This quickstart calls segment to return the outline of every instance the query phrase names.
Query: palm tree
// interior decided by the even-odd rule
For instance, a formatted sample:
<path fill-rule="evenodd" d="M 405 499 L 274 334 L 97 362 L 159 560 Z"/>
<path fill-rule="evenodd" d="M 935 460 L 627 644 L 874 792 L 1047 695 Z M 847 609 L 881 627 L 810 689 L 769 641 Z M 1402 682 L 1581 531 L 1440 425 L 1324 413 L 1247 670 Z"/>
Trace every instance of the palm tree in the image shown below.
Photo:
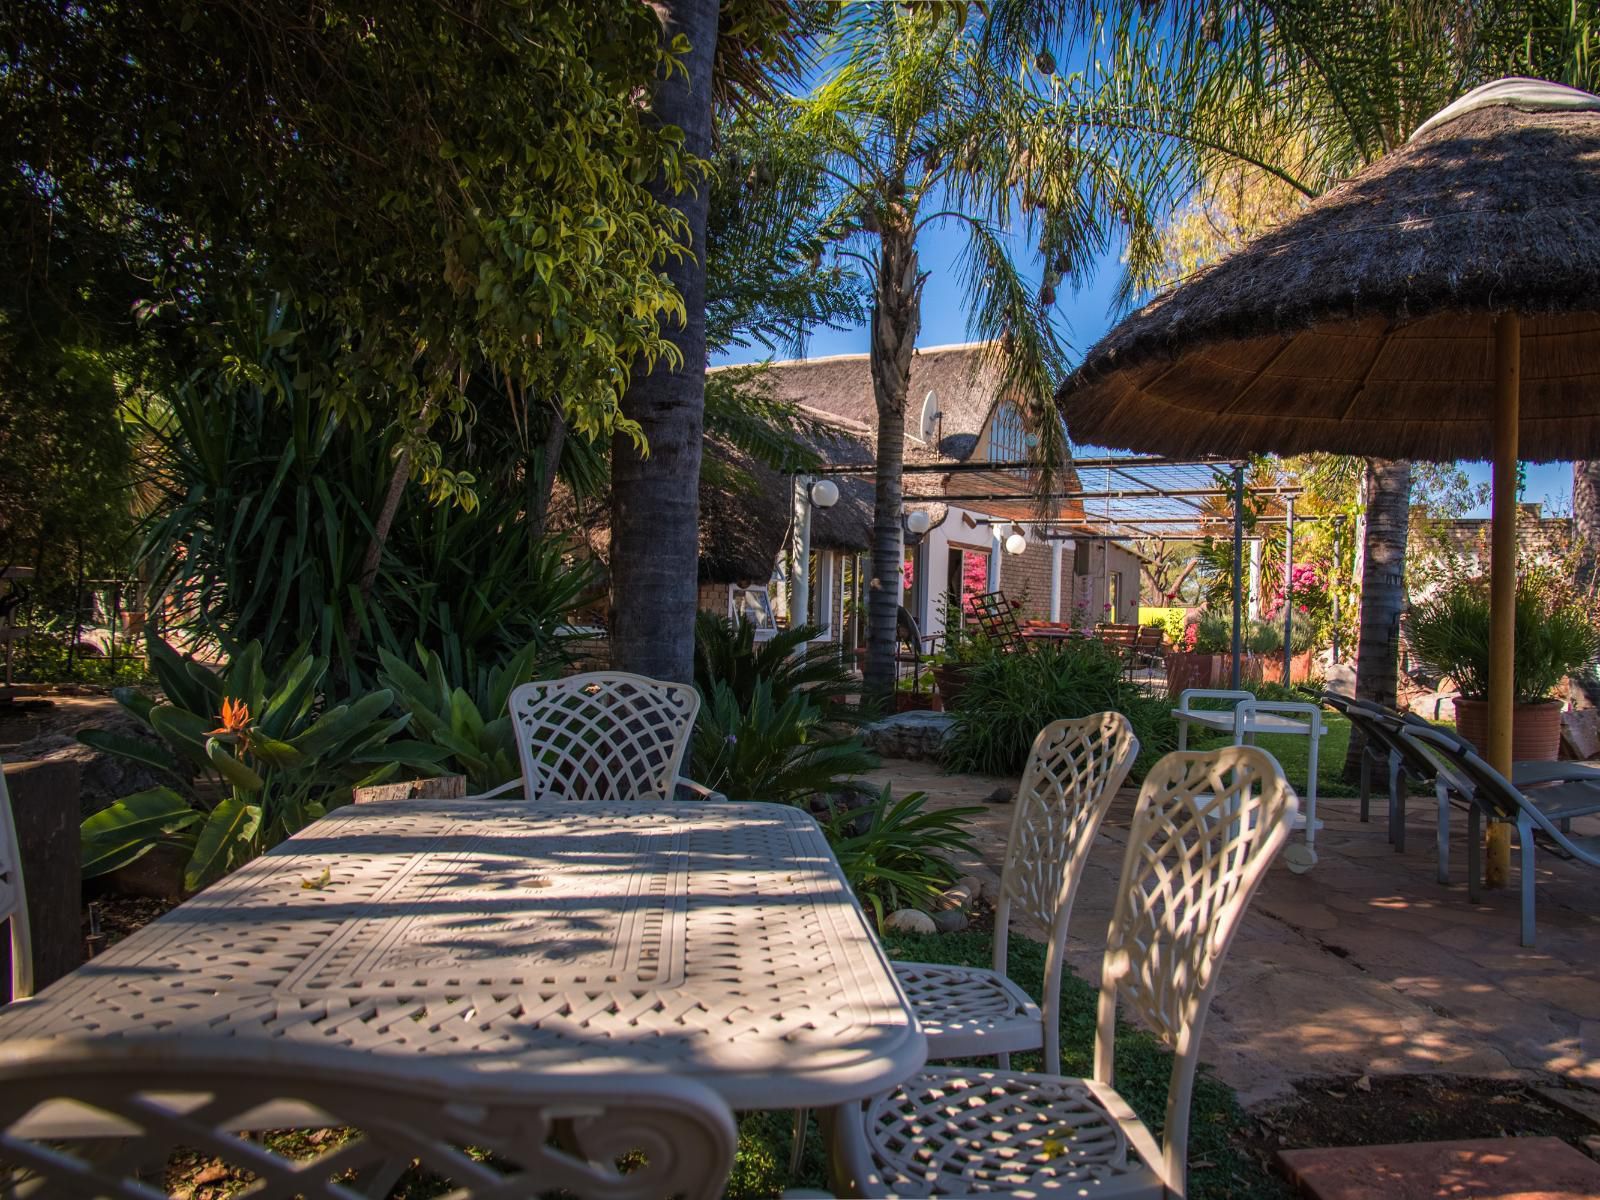
<path fill-rule="evenodd" d="M 1155 146 L 1145 158 L 1114 153 L 1102 126 L 1084 118 L 1089 106 L 1082 78 L 1062 79 L 1040 41 L 1039 11 L 1028 5 L 995 5 L 993 21 L 975 5 L 847 5 L 823 61 L 833 65 L 806 99 L 795 101 L 794 125 L 822 154 L 842 230 L 837 255 L 860 266 L 871 294 L 870 369 L 878 420 L 875 509 L 865 685 L 869 696 L 891 692 L 902 555 L 902 479 L 907 391 L 927 275 L 919 260 L 919 239 L 936 226 L 956 227 L 966 238 L 960 281 L 973 335 L 989 344 L 1000 398 L 1015 404 L 1032 438 L 1035 489 L 1047 494 L 1070 455 L 1050 398 L 1064 367 L 1064 351 L 1048 314 L 1058 285 L 1085 272 L 1120 228 L 1127 231 L 1131 257 L 1138 263 L 1154 251 L 1150 209 L 1163 151 Z M 1036 289 L 1022 276 L 1013 241 L 1035 249 L 1044 267 L 1042 287 Z"/>

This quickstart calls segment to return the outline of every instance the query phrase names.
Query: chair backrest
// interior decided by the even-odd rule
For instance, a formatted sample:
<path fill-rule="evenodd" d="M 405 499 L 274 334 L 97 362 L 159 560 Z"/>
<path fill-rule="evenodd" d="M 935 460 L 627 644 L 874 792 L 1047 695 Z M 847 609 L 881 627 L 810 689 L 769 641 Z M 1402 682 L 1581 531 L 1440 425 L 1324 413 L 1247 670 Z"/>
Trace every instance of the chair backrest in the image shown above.
<path fill-rule="evenodd" d="M 1475 748 L 1461 737 L 1418 720 L 1404 722 L 1398 737 L 1436 766 L 1440 774 L 1455 783 L 1457 792 L 1477 804 L 1495 818 L 1514 822 L 1524 815 L 1563 843 L 1567 839 L 1538 810 L 1537 806 L 1527 802 L 1520 790 L 1480 756 Z"/>
<path fill-rule="evenodd" d="M 915 619 L 905 605 L 900 605 L 897 610 L 896 627 L 897 642 L 919 661 L 922 653 L 923 639 Z"/>
<path fill-rule="evenodd" d="M 31 939 L 18 840 L 2 762 L 0 762 L 0 926 L 9 927 L 11 974 L 11 999 L 16 1000 L 32 996 L 33 987 Z"/>
<path fill-rule="evenodd" d="M 527 796 L 534 800 L 671 800 L 701 701 L 694 686 L 660 681 L 622 672 L 596 672 L 518 685 L 509 697 Z"/>
<path fill-rule="evenodd" d="M 1275 758 L 1253 746 L 1233 746 L 1207 752 L 1178 752 L 1163 757 L 1146 776 L 1132 820 L 1103 962 L 1094 1067 L 1094 1079 L 1109 1084 L 1113 1081 L 1116 1013 L 1119 998 L 1135 1013 L 1140 1024 L 1160 1034 L 1175 1050 L 1163 1135 L 1163 1162 L 1158 1168 L 1170 1193 L 1184 1195 L 1189 1108 L 1204 1021 L 1220 966 L 1249 901 L 1274 856 L 1286 841 L 1299 804 Z"/>
<path fill-rule="evenodd" d="M 1009 652 L 1026 652 L 1028 647 L 1012 605 L 1001 591 L 973 595 L 970 601 L 974 618 L 985 638 Z"/>
<path fill-rule="evenodd" d="M 995 922 L 994 967 L 1003 973 L 1006 964 L 1008 923 L 1013 913 L 1032 919 L 1048 931 L 1044 1006 L 1047 1049 L 1060 1029 L 1056 1016 L 1070 911 L 1089 852 L 1105 815 L 1138 754 L 1139 743 L 1126 716 L 1115 712 L 1101 712 L 1084 718 L 1052 722 L 1037 735 L 1024 770 L 1015 805 L 1001 881 Z"/>
<path fill-rule="evenodd" d="M 666 1076 L 578 1077 L 475 1073 L 412 1055 L 387 1059 L 338 1047 L 288 1041 L 181 1043 L 151 1039 L 108 1039 L 95 1042 L 23 1042 L 0 1048 L 0 1194 L 139 1200 L 162 1194 L 161 1167 L 178 1147 L 258 1181 L 248 1194 L 261 1200 L 357 1200 L 387 1194 L 399 1172 L 418 1159 L 422 1171 L 447 1180 L 448 1200 L 495 1200 L 552 1193 L 616 1200 L 641 1200 L 675 1194 L 706 1200 L 720 1195 L 737 1147 L 735 1127 L 726 1104 L 699 1082 Z M 237 1130 L 335 1129 L 347 1132 L 322 1140 L 320 1153 L 303 1158 L 317 1143 L 304 1137 L 239 1138 Z M 74 1126 L 100 1129 L 90 1154 L 61 1131 Z"/>

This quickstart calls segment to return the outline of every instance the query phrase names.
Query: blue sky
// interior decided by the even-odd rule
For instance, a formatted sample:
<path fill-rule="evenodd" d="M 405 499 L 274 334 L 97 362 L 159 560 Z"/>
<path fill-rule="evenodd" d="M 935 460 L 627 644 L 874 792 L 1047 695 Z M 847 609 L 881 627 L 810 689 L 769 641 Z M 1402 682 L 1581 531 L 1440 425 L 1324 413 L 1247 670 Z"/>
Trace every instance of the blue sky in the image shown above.
<path fill-rule="evenodd" d="M 955 228 L 936 228 L 927 232 L 919 245 L 923 268 L 931 274 L 925 288 L 919 347 L 931 347 L 970 340 L 956 267 L 963 239 Z M 1103 257 L 1098 269 L 1076 294 L 1064 287 L 1057 306 L 1062 333 L 1075 362 L 1114 324 L 1113 298 L 1121 269 L 1114 253 Z M 1529 464 L 1524 499 L 1566 512 L 1570 509 L 1571 467 L 1569 463 Z M 868 349 L 867 329 L 862 326 L 840 331 L 823 330 L 812 336 L 806 353 L 811 357 L 850 353 L 865 353 Z M 754 362 L 769 357 L 760 346 L 717 357 L 717 364 Z M 1483 462 L 1465 467 L 1475 483 L 1489 481 L 1489 467 Z M 1488 516 L 1487 506 L 1474 515 Z"/>

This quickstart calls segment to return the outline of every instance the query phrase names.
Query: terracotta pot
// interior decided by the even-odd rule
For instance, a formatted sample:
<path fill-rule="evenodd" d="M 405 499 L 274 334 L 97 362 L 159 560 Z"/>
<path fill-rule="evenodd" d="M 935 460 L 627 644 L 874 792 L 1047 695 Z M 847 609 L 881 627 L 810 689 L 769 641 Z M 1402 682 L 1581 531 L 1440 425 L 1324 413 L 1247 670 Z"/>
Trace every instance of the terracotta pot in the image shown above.
<path fill-rule="evenodd" d="M 936 695 L 926 692 L 915 694 L 905 691 L 897 691 L 895 695 L 894 712 L 923 711 L 941 711 L 940 698 Z"/>
<path fill-rule="evenodd" d="M 967 684 L 971 669 L 967 664 L 955 663 L 936 665 L 933 670 L 938 692 L 946 709 L 954 707 L 958 698 Z"/>
<path fill-rule="evenodd" d="M 1521 704 L 1513 706 L 1513 734 L 1512 761 L 1549 761 L 1559 758 L 1561 727 L 1561 703 L 1552 700 L 1531 704 Z M 1455 702 L 1455 720 L 1458 733 L 1477 748 L 1481 754 L 1486 753 L 1489 729 L 1487 701 L 1458 698 Z"/>
<path fill-rule="evenodd" d="M 1174 651 L 1166 654 L 1165 665 L 1169 696 L 1176 698 L 1185 690 L 1193 688 L 1213 688 L 1219 686 L 1219 680 L 1226 679 L 1229 673 L 1229 656 L 1222 656 L 1181 651 Z"/>
<path fill-rule="evenodd" d="M 1257 656 L 1257 675 L 1260 680 L 1266 682 L 1283 683 L 1283 662 L 1281 654 Z M 1309 650 L 1292 656 L 1290 684 L 1305 683 L 1312 675 L 1314 652 Z"/>

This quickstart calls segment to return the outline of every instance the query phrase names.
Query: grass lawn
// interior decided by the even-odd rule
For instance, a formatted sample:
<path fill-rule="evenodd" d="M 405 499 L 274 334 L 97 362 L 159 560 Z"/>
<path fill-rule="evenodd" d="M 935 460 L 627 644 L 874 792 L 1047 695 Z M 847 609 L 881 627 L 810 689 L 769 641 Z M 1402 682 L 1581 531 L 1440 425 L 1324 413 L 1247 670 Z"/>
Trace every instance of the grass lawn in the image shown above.
<path fill-rule="evenodd" d="M 1342 774 L 1351 734 L 1351 726 L 1347 716 L 1325 709 L 1322 716 L 1327 728 L 1319 749 L 1318 796 L 1355 796 L 1360 793 L 1357 784 L 1343 782 Z M 1304 793 L 1308 776 L 1310 741 L 1309 737 L 1277 735 L 1259 737 L 1257 744 L 1278 759 L 1291 785 L 1299 792 Z M 1209 749 L 1229 744 L 1231 738 L 1221 734 L 1197 731 L 1192 727 L 1189 742 L 1192 749 Z M 1380 779 L 1376 786 L 1383 786 Z"/>
<path fill-rule="evenodd" d="M 1293 1193 L 1287 1183 L 1266 1171 L 1255 1157 L 1235 1144 L 1234 1135 L 1246 1125 L 1232 1090 L 1202 1069 L 1195 1085 L 1189 1149 L 1189 1194 L 1197 1200 L 1287 1200 Z M 776 1197 L 787 1187 L 826 1187 L 826 1161 L 819 1131 L 813 1121 L 800 1177 L 786 1179 L 793 1115 L 786 1113 L 761 1113 L 741 1119 L 739 1155 L 726 1194 L 730 1198 Z M 1138 1113 L 1159 1134 L 1164 1115 L 1172 1055 L 1151 1035 L 1125 1026 L 1118 1032 L 1117 1087 Z M 1091 1071 L 1098 992 L 1068 972 L 1062 982 L 1062 1067 L 1064 1074 L 1087 1076 Z M 957 933 L 925 936 L 891 934 L 885 937 L 886 950 L 896 959 L 989 966 L 992 942 L 989 933 Z M 1045 954 L 1043 944 L 1013 936 L 1010 948 L 1009 973 L 1035 996 L 1041 993 Z M 1042 1070 L 1036 1055 L 1015 1055 L 1014 1069 Z"/>

